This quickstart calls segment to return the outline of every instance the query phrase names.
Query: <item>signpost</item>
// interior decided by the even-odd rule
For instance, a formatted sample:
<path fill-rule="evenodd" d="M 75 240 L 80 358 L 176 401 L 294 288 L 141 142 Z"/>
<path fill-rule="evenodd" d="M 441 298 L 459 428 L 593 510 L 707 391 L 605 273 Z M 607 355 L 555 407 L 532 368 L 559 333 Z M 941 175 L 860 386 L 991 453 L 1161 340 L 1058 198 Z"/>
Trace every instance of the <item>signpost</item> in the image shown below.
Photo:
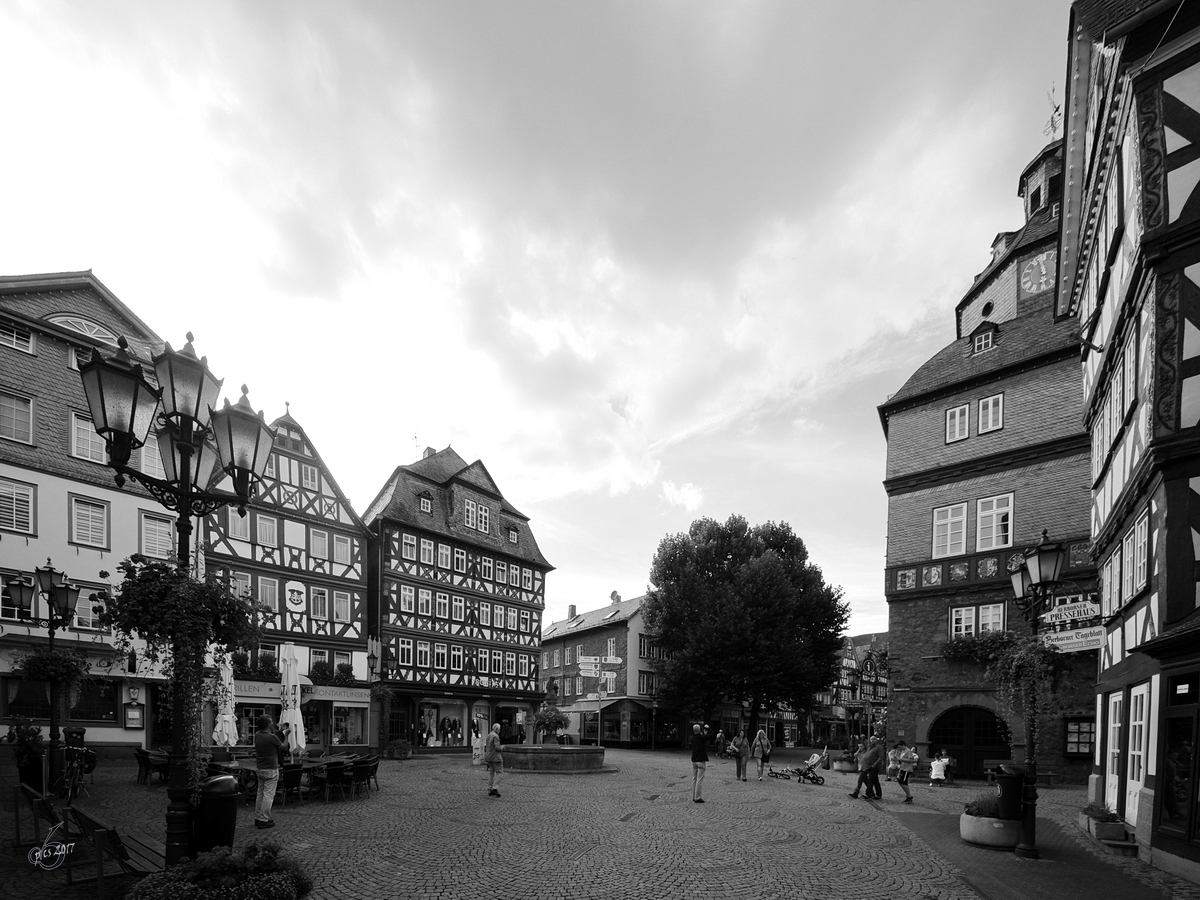
<path fill-rule="evenodd" d="M 577 657 L 577 663 L 582 665 L 585 664 L 596 664 L 601 662 L 601 658 L 598 656 L 587 656 L 581 655 Z"/>

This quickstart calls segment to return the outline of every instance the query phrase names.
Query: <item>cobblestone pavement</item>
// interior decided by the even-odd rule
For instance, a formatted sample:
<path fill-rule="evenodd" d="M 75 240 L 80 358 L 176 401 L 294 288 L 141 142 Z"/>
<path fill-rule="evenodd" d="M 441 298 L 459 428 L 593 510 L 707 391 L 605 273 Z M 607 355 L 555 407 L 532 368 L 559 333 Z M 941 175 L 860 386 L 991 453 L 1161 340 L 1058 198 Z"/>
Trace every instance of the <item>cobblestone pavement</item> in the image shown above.
<path fill-rule="evenodd" d="M 710 762 L 703 805 L 690 802 L 691 766 L 686 752 L 607 751 L 608 773 L 576 776 L 505 773 L 499 799 L 486 796 L 486 774 L 465 756 L 421 756 L 405 762 L 383 761 L 378 772 L 382 790 L 366 799 L 275 805 L 276 829 L 256 833 L 251 806 L 238 808 L 237 846 L 268 837 L 303 859 L 315 880 L 314 898 L 491 898 L 519 900 L 542 898 L 646 900 L 718 893 L 747 898 L 853 898 L 857 900 L 977 900 L 959 872 L 902 823 L 908 812 L 960 813 L 964 801 L 984 790 L 980 783 L 935 789 L 915 785 L 916 803 L 902 806 L 898 786 L 885 783 L 882 802 L 849 799 L 854 776 L 828 772 L 824 787 L 774 779 L 735 781 L 732 761 Z M 136 785 L 136 769 L 110 765 L 100 770 L 85 806 L 121 830 L 161 843 L 166 800 L 162 785 Z M 8 851 L 12 864 L 0 867 L 0 900 L 52 897 L 63 900 L 95 896 L 95 885 L 67 887 L 62 872 L 39 872 L 25 861 L 25 851 Z M 1200 900 L 1200 890 L 1137 861 L 1094 853 L 1097 866 L 1113 865 L 1172 897 Z M 1042 790 L 1038 816 L 1072 829 L 1085 792 L 1078 786 Z M 1 836 L 10 848 L 13 836 L 12 769 L 3 781 Z M 794 764 L 801 752 L 776 751 L 776 764 Z M 1039 898 L 1035 866 L 1025 895 Z M 113 881 L 116 897 L 132 883 L 126 877 Z M 1080 845 L 1095 848 L 1080 834 Z"/>

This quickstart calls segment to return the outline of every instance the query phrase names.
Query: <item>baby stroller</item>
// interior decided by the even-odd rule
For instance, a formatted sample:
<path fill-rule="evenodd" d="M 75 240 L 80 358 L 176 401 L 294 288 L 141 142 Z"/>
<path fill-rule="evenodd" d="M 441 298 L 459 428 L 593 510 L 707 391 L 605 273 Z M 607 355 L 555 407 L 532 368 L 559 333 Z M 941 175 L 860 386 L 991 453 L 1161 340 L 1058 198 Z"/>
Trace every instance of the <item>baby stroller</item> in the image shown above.
<path fill-rule="evenodd" d="M 824 784 L 824 778 L 819 774 L 818 770 L 828 758 L 828 750 L 827 745 L 822 753 L 813 753 L 808 760 L 803 762 L 793 770 L 800 782 L 806 781 L 813 784 L 820 785 Z"/>

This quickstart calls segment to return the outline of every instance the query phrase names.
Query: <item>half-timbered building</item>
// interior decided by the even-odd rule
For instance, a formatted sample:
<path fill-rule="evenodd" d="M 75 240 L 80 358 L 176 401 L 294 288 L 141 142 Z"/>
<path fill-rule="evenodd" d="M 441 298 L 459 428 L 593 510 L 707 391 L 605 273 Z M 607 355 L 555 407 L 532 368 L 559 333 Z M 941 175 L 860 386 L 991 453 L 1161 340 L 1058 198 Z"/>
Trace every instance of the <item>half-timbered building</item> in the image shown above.
<path fill-rule="evenodd" d="M 1090 785 L 1092 798 L 1116 810 L 1136 837 L 1142 857 L 1169 870 L 1200 881 L 1200 770 L 1195 747 L 1200 737 L 1200 419 L 1200 71 L 1200 10 L 1196 5 L 1138 0 L 1079 0 L 1073 5 L 1068 40 L 1064 223 L 1058 291 L 1059 315 L 1072 315 L 1081 330 L 1084 419 L 1092 437 L 1091 538 L 1101 573 L 1104 633 L 1095 698 L 1099 730 Z"/>
<path fill-rule="evenodd" d="M 540 551 L 527 518 L 507 501 L 481 461 L 468 464 L 452 449 L 429 450 L 417 462 L 397 468 L 364 515 L 374 541 L 369 563 L 371 622 L 380 629 L 383 681 L 396 695 L 386 726 L 386 740 L 406 739 L 419 747 L 469 747 L 474 733 L 486 732 L 495 721 L 502 725 L 502 740 L 513 743 L 533 730 L 524 726 L 540 702 L 538 667 L 546 575 L 552 568 Z"/>
<path fill-rule="evenodd" d="M 255 716 L 265 713 L 277 719 L 279 710 L 278 661 L 287 644 L 291 644 L 305 677 L 302 708 L 308 748 L 371 744 L 375 733 L 370 721 L 366 565 L 367 531 L 306 433 L 289 412 L 274 421 L 275 444 L 257 495 L 241 517 L 235 507 L 225 507 L 206 519 L 206 565 L 223 571 L 242 593 L 249 593 L 262 606 L 262 640 L 235 672 L 235 699 L 241 739 L 250 740 Z"/>

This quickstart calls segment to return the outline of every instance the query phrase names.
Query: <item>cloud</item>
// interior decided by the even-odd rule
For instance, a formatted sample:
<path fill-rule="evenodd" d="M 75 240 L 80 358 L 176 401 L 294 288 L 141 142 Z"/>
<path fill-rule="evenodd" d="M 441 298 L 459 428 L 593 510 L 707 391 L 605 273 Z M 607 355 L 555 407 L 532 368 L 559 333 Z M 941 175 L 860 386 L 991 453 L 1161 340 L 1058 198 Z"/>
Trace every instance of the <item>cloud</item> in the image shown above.
<path fill-rule="evenodd" d="M 699 508 L 703 501 L 703 492 L 697 485 L 690 483 L 678 485 L 671 481 L 664 481 L 662 485 L 662 493 L 663 497 L 669 505 L 681 507 L 689 512 L 693 512 Z"/>

